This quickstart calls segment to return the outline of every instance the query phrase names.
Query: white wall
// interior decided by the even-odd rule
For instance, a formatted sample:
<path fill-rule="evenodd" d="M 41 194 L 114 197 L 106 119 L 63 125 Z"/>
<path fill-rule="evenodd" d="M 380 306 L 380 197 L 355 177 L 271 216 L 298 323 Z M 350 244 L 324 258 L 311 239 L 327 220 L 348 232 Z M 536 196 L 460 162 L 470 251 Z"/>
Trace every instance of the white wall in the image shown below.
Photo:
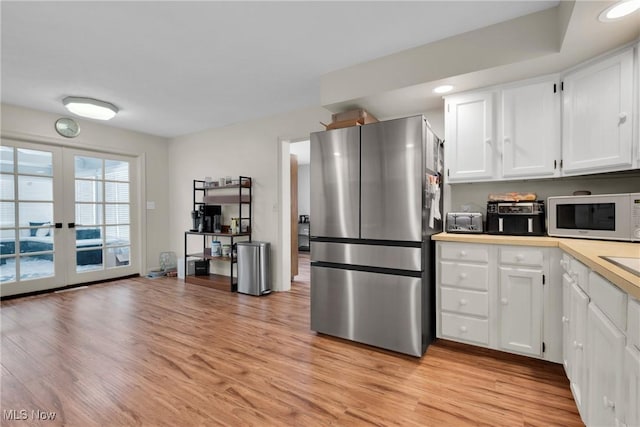
<path fill-rule="evenodd" d="M 144 210 L 145 200 L 142 200 L 144 214 L 140 225 L 146 238 L 141 244 L 146 252 L 146 259 L 142 259 L 141 274 L 146 274 L 148 269 L 159 266 L 159 252 L 174 250 L 169 244 L 169 237 L 167 233 L 169 223 L 168 208 L 169 204 L 167 167 L 168 161 L 167 152 L 168 142 L 166 138 L 110 127 L 91 120 L 76 119 L 80 125 L 82 131 L 78 137 L 71 139 L 62 138 L 55 132 L 54 123 L 61 115 L 33 110 L 20 107 L 1 104 L 1 131 L 3 137 L 18 137 L 35 142 L 40 142 L 67 146 L 85 150 L 96 150 L 144 157 L 142 183 L 140 183 L 147 200 L 155 202 L 155 210 Z"/>
<path fill-rule="evenodd" d="M 254 178 L 253 223 L 253 240 L 270 242 L 272 247 L 272 266 L 274 290 L 284 290 L 291 272 L 284 272 L 283 249 L 289 258 L 289 247 L 283 248 L 279 240 L 281 217 L 289 218 L 289 212 L 283 212 L 279 204 L 279 158 L 283 153 L 281 141 L 296 140 L 306 137 L 312 132 L 323 130 L 320 120 L 326 123 L 330 120 L 330 112 L 320 107 L 312 107 L 258 120 L 250 121 L 171 139 L 169 146 L 169 191 L 171 202 L 169 232 L 172 246 L 180 257 L 184 255 L 183 243 L 185 230 L 191 228 L 192 192 L 192 180 L 212 177 L 245 175 Z M 200 237 L 191 237 L 193 243 L 188 251 L 196 250 L 201 243 Z M 228 274 L 228 263 L 213 267 L 221 274 Z M 289 149 L 287 145 L 285 153 L 288 160 Z"/>
<path fill-rule="evenodd" d="M 310 164 L 298 165 L 298 215 L 310 215 Z"/>

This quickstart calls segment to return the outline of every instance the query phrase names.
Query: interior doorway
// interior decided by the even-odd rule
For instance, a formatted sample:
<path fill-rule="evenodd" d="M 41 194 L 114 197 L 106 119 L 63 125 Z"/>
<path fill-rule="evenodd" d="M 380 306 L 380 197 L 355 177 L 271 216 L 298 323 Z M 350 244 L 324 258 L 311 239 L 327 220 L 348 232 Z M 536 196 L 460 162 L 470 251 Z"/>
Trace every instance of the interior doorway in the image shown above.
<path fill-rule="evenodd" d="M 311 223 L 310 210 L 310 142 L 308 138 L 290 143 L 289 148 L 290 155 L 296 157 L 296 171 L 292 166 L 291 171 L 292 175 L 290 185 L 292 191 L 291 196 L 291 208 L 297 211 L 292 213 L 292 234 L 291 238 L 292 250 L 292 263 L 296 263 L 295 267 L 296 277 L 291 280 L 299 284 L 309 284 L 309 279 L 310 245 L 309 240 Z"/>

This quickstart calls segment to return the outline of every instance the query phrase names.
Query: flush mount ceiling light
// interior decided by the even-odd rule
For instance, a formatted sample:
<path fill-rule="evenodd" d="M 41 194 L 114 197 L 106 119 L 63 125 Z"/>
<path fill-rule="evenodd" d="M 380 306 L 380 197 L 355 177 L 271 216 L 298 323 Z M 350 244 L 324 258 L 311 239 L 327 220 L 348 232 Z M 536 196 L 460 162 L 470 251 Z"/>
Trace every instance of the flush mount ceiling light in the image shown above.
<path fill-rule="evenodd" d="M 72 97 L 70 96 L 63 99 L 64 106 L 72 113 L 82 117 L 100 120 L 109 120 L 113 118 L 119 110 L 117 107 L 110 103 L 90 98 L 78 97 Z"/>
<path fill-rule="evenodd" d="M 454 86 L 450 85 L 443 85 L 435 88 L 433 90 L 434 93 L 441 94 L 446 93 L 452 90 Z"/>
<path fill-rule="evenodd" d="M 602 22 L 609 22 L 617 20 L 634 12 L 640 9 L 640 0 L 623 0 L 615 3 L 610 6 L 602 12 L 600 14 L 598 19 Z"/>

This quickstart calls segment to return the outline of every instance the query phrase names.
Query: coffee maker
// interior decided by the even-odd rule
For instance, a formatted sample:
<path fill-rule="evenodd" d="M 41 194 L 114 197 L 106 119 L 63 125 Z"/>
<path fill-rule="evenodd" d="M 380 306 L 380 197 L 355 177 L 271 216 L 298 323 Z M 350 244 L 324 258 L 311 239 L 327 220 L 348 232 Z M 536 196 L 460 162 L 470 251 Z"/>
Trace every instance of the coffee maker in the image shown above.
<path fill-rule="evenodd" d="M 194 232 L 201 231 L 200 226 L 202 218 L 201 213 L 199 210 L 192 210 L 191 212 L 192 222 L 193 222 L 191 231 Z"/>
<path fill-rule="evenodd" d="M 203 231 L 210 233 L 221 233 L 221 205 L 202 205 L 200 208 L 202 212 Z"/>

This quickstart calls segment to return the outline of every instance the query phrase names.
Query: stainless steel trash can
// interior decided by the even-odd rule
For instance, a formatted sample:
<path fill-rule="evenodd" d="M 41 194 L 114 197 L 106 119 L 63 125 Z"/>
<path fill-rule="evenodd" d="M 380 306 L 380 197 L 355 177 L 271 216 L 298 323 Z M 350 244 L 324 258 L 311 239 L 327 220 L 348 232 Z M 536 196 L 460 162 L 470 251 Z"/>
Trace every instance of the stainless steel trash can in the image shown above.
<path fill-rule="evenodd" d="M 270 250 L 270 243 L 266 242 L 261 242 L 254 241 L 250 242 L 237 242 L 237 254 L 238 262 L 237 271 L 238 279 L 237 292 L 258 296 L 267 294 L 271 292 Z"/>

